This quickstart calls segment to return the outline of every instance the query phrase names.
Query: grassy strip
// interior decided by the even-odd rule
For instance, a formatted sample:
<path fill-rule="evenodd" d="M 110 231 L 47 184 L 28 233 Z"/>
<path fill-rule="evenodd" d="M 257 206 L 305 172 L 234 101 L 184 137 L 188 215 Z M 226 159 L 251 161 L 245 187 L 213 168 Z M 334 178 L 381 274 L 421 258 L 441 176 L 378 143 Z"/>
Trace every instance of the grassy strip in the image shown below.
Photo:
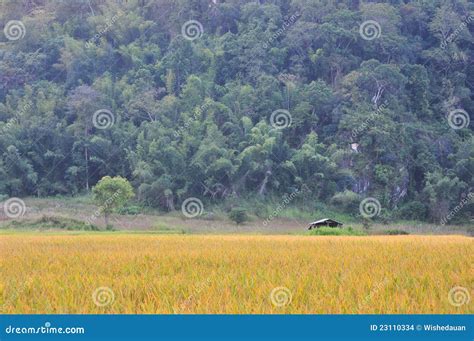
<path fill-rule="evenodd" d="M 335 228 L 325 227 L 322 227 L 314 229 L 308 231 L 308 235 L 325 236 L 323 235 L 330 236 L 363 236 L 368 234 L 363 231 L 357 230 L 352 229 L 351 227 L 347 228 Z"/>
<path fill-rule="evenodd" d="M 72 231 L 98 231 L 99 229 L 97 226 L 81 221 L 74 219 L 65 217 L 53 216 L 44 216 L 40 218 L 35 220 L 13 220 L 1 226 L 2 229 L 28 229 L 32 230 L 43 229 L 58 229 Z"/>

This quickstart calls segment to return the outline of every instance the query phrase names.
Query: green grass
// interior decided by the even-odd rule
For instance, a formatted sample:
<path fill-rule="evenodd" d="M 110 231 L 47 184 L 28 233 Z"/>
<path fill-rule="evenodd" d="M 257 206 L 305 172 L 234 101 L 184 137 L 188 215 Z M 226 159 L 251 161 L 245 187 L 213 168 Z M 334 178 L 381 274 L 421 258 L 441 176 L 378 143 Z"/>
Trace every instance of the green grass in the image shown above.
<path fill-rule="evenodd" d="M 410 233 L 406 231 L 397 229 L 391 229 L 389 230 L 384 231 L 383 230 L 384 234 L 391 235 L 409 235 Z"/>
<path fill-rule="evenodd" d="M 165 223 L 159 222 L 154 225 L 152 231 L 150 231 L 151 233 L 160 234 L 185 234 L 186 232 L 184 229 L 174 228 Z"/>
<path fill-rule="evenodd" d="M 35 231 L 54 230 L 83 232 L 94 232 L 111 233 L 118 232 L 154 234 L 185 234 L 185 230 L 174 228 L 164 224 L 159 224 L 155 225 L 154 229 L 150 231 L 117 231 L 113 229 L 104 230 L 94 225 L 92 225 L 86 222 L 70 218 L 58 216 L 42 216 L 41 218 L 32 220 L 33 219 L 18 220 L 20 221 L 13 220 L 0 226 L 0 230 L 4 231 Z"/>
<path fill-rule="evenodd" d="M 0 229 L 0 235 L 46 235 L 57 236 L 66 235 L 70 236 L 91 235 L 115 235 L 113 236 L 122 235 L 171 235 L 182 234 L 181 232 L 157 231 L 134 231 L 130 230 L 124 231 L 110 231 L 105 230 L 95 231 L 75 230 L 77 231 L 69 230 L 51 230 L 15 229 Z"/>
<path fill-rule="evenodd" d="M 18 221 L 14 220 L 7 223 L 1 226 L 2 229 L 16 229 L 39 230 L 56 229 L 72 231 L 98 231 L 99 229 L 97 226 L 81 221 L 70 218 L 54 216 L 45 216 L 34 220 L 20 220 Z"/>
<path fill-rule="evenodd" d="M 151 230 L 157 234 L 179 234 L 183 233 L 194 234 L 206 233 L 213 234 L 243 233 L 248 234 L 292 234 L 305 235 L 309 232 L 305 229 L 311 221 L 327 217 L 344 223 L 343 229 L 315 230 L 312 235 L 392 235 L 404 233 L 395 230 L 405 231 L 411 234 L 458 234 L 474 236 L 474 231 L 472 227 L 465 225 L 449 225 L 443 226 L 429 222 L 374 219 L 368 231 L 364 229 L 361 218 L 350 214 L 338 212 L 336 208 L 323 202 L 311 201 L 303 201 L 299 196 L 284 204 L 281 197 L 267 197 L 264 202 L 258 198 L 243 198 L 211 201 L 203 198 L 204 210 L 202 215 L 194 218 L 198 227 L 191 226 L 179 208 L 171 212 L 167 212 L 154 208 L 142 206 L 133 201 L 114 215 L 120 214 L 117 219 L 125 221 L 131 229 L 139 230 Z M 34 197 L 24 198 L 26 204 L 30 209 L 31 214 L 18 221 L 7 220 L 0 223 L 0 230 L 38 230 L 43 232 L 47 230 L 70 231 L 92 231 L 105 230 L 105 227 L 91 227 L 88 223 L 80 221 L 81 217 L 88 216 L 97 209 L 90 195 L 83 195 L 75 197 L 63 196 L 39 198 Z M 245 223 L 241 229 L 232 223 L 228 217 L 228 212 L 234 207 L 240 207 L 246 210 L 249 215 L 249 222 Z M 262 223 L 269 218 L 278 226 L 278 230 L 264 229 Z M 140 224 L 135 228 L 133 224 L 133 219 L 140 219 Z M 210 230 L 205 227 L 207 222 L 217 227 Z M 123 231 L 124 227 L 119 224 L 114 228 Z M 352 232 L 346 226 L 353 227 Z M 199 227 L 203 227 L 202 232 Z"/>
<path fill-rule="evenodd" d="M 363 236 L 368 234 L 363 231 L 353 229 L 349 227 L 350 228 L 335 228 L 325 227 L 321 227 L 319 228 L 313 229 L 309 231 L 308 230 L 308 235 L 325 236 Z"/>

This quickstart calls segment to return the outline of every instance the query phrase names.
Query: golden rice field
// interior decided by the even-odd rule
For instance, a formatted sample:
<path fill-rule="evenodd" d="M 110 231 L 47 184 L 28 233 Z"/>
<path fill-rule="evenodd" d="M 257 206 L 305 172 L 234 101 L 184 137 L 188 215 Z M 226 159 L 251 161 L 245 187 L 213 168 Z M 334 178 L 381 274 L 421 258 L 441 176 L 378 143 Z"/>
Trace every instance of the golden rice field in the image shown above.
<path fill-rule="evenodd" d="M 2 313 L 213 313 L 343 314 L 362 313 L 474 313 L 472 296 L 474 281 L 473 265 L 474 245 L 472 238 L 460 236 L 373 236 L 369 237 L 243 236 L 152 235 L 136 234 L 50 234 L 16 233 L 0 235 L 0 300 Z M 462 287 L 461 291 L 449 293 L 453 287 Z"/>

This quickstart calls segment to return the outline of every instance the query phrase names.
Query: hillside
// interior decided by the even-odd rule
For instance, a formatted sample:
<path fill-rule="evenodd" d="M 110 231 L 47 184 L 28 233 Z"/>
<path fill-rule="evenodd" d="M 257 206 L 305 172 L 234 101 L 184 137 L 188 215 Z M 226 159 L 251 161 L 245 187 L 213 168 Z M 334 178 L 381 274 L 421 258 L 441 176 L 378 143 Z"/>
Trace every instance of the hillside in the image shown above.
<path fill-rule="evenodd" d="M 329 209 L 348 215 L 386 221 L 404 218 L 447 224 L 466 224 L 473 220 L 474 157 L 473 116 L 474 3 L 464 0 L 398 1 L 365 2 L 356 0 L 326 1 L 283 0 L 265 1 L 162 1 L 140 0 L 118 1 L 1 0 L 0 11 L 0 200 L 18 197 L 86 194 L 104 175 L 119 175 L 128 179 L 134 187 L 136 205 L 167 211 L 179 210 L 185 199 L 196 198 L 207 207 L 221 205 L 228 209 L 245 205 L 255 211 L 279 212 L 277 207 L 293 206 L 311 212 Z M 378 214 L 364 214 L 360 207 L 366 198 Z"/>

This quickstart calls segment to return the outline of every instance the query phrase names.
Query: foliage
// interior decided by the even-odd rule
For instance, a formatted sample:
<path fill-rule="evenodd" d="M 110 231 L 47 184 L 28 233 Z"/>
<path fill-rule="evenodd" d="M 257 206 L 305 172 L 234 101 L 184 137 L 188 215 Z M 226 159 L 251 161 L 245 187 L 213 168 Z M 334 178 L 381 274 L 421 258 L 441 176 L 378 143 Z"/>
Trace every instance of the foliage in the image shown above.
<path fill-rule="evenodd" d="M 408 220 L 425 220 L 427 216 L 427 208 L 425 204 L 420 202 L 410 202 L 400 207 L 400 208 L 397 213 L 398 217 L 398 218 Z"/>
<path fill-rule="evenodd" d="M 372 225 L 372 220 L 369 218 L 363 217 L 362 220 L 363 227 L 366 231 L 370 229 Z"/>
<path fill-rule="evenodd" d="M 383 231 L 386 233 L 384 234 L 391 235 L 409 235 L 410 233 L 404 230 L 394 229 L 389 230 Z"/>
<path fill-rule="evenodd" d="M 109 176 L 105 176 L 93 187 L 92 191 L 94 195 L 94 200 L 99 207 L 99 211 L 104 214 L 106 226 L 108 226 L 108 221 L 107 219 L 109 214 L 118 209 L 123 207 L 129 199 L 131 199 L 134 195 L 133 189 L 130 183 L 125 179 L 119 176 L 113 178 Z"/>
<path fill-rule="evenodd" d="M 100 229 L 97 226 L 80 221 L 75 219 L 57 216 L 42 216 L 41 218 L 33 220 L 12 220 L 6 224 L 2 225 L 2 228 L 23 229 L 30 229 L 53 230 L 57 229 L 66 230 L 73 230 L 96 231 Z"/>
<path fill-rule="evenodd" d="M 230 200 L 240 206 L 246 197 L 266 201 L 305 187 L 306 191 L 291 204 L 332 201 L 338 210 L 357 216 L 357 196 L 379 198 L 385 213 L 403 208 L 409 217 L 440 222 L 474 185 L 474 124 L 455 130 L 448 125 L 448 113 L 461 108 L 471 115 L 474 111 L 472 72 L 472 16 L 474 4 L 468 0 L 364 2 L 351 0 L 333 1 L 299 1 L 245 2 L 233 0 L 224 2 L 192 1 L 30 1 L 25 7 L 12 0 L 4 2 L 0 16 L 2 23 L 14 18 L 23 21 L 27 32 L 22 39 L 5 43 L 0 52 L 0 197 L 74 195 L 86 192 L 107 174 L 121 175 L 132 183 L 140 205 L 173 211 L 188 197 L 197 197 L 211 205 Z M 179 32 L 189 17 L 201 22 L 205 33 L 194 41 L 187 40 Z M 383 32 L 377 39 L 363 40 L 358 29 L 365 20 L 377 20 Z M 269 118 L 276 109 L 289 110 L 292 124 L 282 130 L 273 128 Z M 102 130 L 93 123 L 94 112 L 105 109 L 112 113 L 114 123 Z M 470 220 L 467 206 L 450 222 Z"/>
<path fill-rule="evenodd" d="M 143 211 L 141 207 L 136 205 L 125 205 L 122 207 L 117 209 L 117 211 L 119 214 L 128 215 L 137 215 L 141 213 Z"/>
<path fill-rule="evenodd" d="M 230 219 L 237 224 L 241 224 L 249 220 L 249 218 L 245 209 L 239 208 L 233 208 L 229 213 L 228 215 L 229 219 Z"/>
<path fill-rule="evenodd" d="M 309 235 L 322 236 L 362 236 L 366 235 L 366 233 L 362 231 L 358 230 L 355 230 L 350 227 L 348 228 L 337 228 L 323 227 L 319 227 L 321 228 L 316 228 L 309 231 L 308 232 Z"/>
<path fill-rule="evenodd" d="M 339 209 L 344 212 L 349 213 L 353 213 L 357 212 L 361 198 L 358 194 L 348 190 L 340 193 L 335 194 L 331 199 L 331 204 Z"/>

